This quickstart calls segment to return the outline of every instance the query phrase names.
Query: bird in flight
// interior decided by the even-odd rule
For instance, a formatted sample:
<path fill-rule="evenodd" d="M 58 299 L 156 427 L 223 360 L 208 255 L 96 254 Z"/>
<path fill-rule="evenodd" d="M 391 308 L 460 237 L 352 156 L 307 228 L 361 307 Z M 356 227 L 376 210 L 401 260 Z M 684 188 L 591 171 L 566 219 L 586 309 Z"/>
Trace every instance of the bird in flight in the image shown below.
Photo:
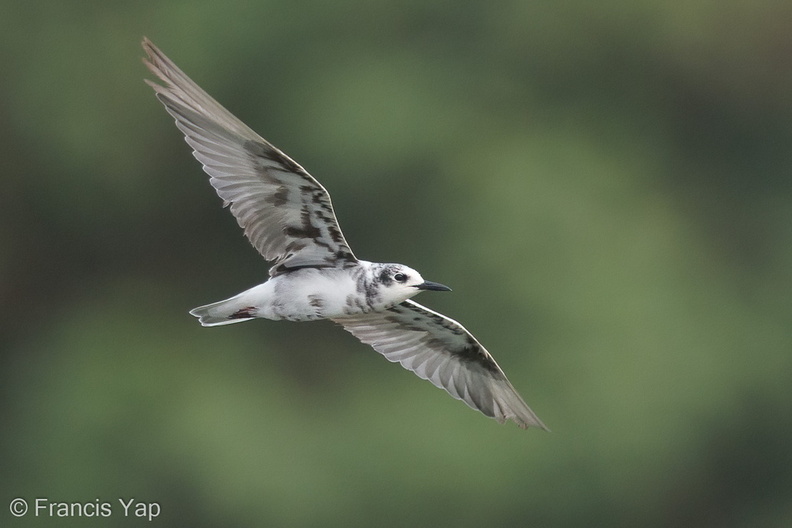
<path fill-rule="evenodd" d="M 190 312 L 204 326 L 224 325 L 258 318 L 295 321 L 332 320 L 386 357 L 448 392 L 453 397 L 501 423 L 511 419 L 522 428 L 533 427 L 547 429 L 519 395 L 491 355 L 462 325 L 409 299 L 424 290 L 451 291 L 446 285 L 424 280 L 416 270 L 400 264 L 370 262 L 356 258 L 340 230 L 327 190 L 306 170 L 239 120 L 198 86 L 147 38 L 141 43 L 147 55 L 143 62 L 164 84 L 147 81 L 171 115 L 206 172 L 214 189 L 230 210 L 250 242 L 271 265 L 267 281 L 228 299 L 199 307 Z"/>

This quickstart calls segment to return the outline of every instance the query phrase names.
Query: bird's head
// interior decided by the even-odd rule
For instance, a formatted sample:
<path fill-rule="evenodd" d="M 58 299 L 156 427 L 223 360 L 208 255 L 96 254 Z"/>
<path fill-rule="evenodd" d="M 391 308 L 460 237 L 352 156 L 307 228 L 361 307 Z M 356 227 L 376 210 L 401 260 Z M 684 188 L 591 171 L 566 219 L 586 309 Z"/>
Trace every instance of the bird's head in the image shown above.
<path fill-rule="evenodd" d="M 407 266 L 399 264 L 385 264 L 376 270 L 375 280 L 380 284 L 380 292 L 385 300 L 391 303 L 398 303 L 408 299 L 418 294 L 421 290 L 452 291 L 449 287 L 438 283 L 424 280 L 420 274 L 415 270 Z"/>

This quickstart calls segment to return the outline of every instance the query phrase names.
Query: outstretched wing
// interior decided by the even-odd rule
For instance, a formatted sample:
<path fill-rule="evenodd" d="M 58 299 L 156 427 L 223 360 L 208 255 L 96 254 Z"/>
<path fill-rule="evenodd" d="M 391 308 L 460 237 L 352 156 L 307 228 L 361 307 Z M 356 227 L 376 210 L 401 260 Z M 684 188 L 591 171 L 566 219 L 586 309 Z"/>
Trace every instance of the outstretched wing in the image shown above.
<path fill-rule="evenodd" d="M 465 402 L 469 406 L 502 423 L 510 418 L 522 428 L 533 426 L 548 430 L 516 391 L 492 357 L 484 348 L 462 325 L 411 300 L 408 300 L 383 312 L 370 313 L 348 318 L 339 318 L 334 320 L 364 343 L 370 345 L 390 361 L 397 362 L 420 377 L 447 391 L 450 395 Z"/>
<path fill-rule="evenodd" d="M 274 261 L 269 274 L 274 275 L 292 268 L 309 266 L 336 267 L 357 262 L 338 225 L 329 195 L 322 185 L 298 164 L 258 135 L 207 94 L 146 38 L 142 44 L 149 57 L 143 61 L 153 73 L 164 82 L 165 86 L 147 81 L 176 122 L 210 179 L 212 185 L 236 218 L 252 245 L 269 261 Z"/>

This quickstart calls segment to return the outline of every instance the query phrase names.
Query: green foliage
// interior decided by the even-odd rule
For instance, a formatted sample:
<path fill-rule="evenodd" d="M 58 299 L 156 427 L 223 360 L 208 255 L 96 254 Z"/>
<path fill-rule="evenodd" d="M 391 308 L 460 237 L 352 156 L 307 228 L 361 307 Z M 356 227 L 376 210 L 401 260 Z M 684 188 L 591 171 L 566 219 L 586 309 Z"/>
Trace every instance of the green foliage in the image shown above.
<path fill-rule="evenodd" d="M 0 129 L 4 182 L 0 200 L 0 469 L 1 525 L 140 526 L 117 507 L 108 519 L 15 519 L 6 506 L 15 497 L 87 502 L 133 497 L 162 504 L 159 526 L 784 526 L 792 524 L 790 446 L 792 442 L 792 279 L 792 104 L 792 18 L 785 2 L 393 2 L 274 0 L 263 2 L 5 2 L 1 19 Z M 170 120 L 145 84 L 139 40 L 146 34 L 218 100 L 312 172 L 330 190 L 345 235 L 361 259 L 403 262 L 454 288 L 452 295 L 423 294 L 419 300 L 463 322 L 485 344 L 553 434 L 497 425 L 381 357 L 329 323 L 296 324 L 261 321 L 215 329 L 200 328 L 186 311 L 262 281 L 267 269 L 220 203 Z"/>

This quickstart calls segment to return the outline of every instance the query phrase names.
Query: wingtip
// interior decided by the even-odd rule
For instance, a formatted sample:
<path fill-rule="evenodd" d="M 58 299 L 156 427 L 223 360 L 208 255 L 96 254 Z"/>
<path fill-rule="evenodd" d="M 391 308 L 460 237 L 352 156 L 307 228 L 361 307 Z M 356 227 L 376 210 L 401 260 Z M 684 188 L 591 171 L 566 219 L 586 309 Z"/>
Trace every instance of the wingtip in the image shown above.
<path fill-rule="evenodd" d="M 528 420 L 517 419 L 515 416 L 510 418 L 517 424 L 520 429 L 526 430 L 530 428 L 535 428 L 540 429 L 547 432 L 552 432 L 542 421 L 535 417 Z"/>
<path fill-rule="evenodd" d="M 141 42 L 142 47 L 150 57 L 159 53 L 161 53 L 159 49 L 147 36 L 143 36 Z"/>
<path fill-rule="evenodd" d="M 151 58 L 157 48 L 151 41 L 148 37 L 144 36 L 141 41 L 141 45 L 144 50 L 148 56 L 148 58 L 143 58 L 144 62 Z"/>
<path fill-rule="evenodd" d="M 535 428 L 536 427 L 546 432 L 550 433 L 553 431 L 544 424 L 540 420 L 538 424 L 535 424 Z"/>
<path fill-rule="evenodd" d="M 155 64 L 159 50 L 148 38 L 144 36 L 141 42 L 141 45 L 147 55 L 141 58 L 142 62 L 150 72 L 162 79 L 162 77 Z M 156 89 L 159 85 L 145 78 L 145 82 L 151 87 Z"/>

